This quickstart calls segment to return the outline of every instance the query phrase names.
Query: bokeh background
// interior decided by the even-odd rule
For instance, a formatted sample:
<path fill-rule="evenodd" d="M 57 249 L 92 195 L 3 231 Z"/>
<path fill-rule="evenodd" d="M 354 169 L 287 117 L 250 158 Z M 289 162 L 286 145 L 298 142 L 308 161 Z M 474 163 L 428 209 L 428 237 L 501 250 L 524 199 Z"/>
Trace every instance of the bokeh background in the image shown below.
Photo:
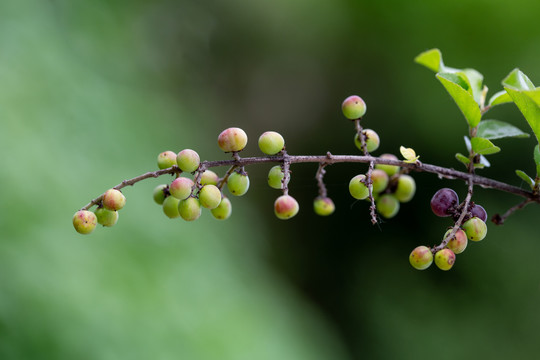
<path fill-rule="evenodd" d="M 466 191 L 463 182 L 442 180 L 431 174 L 415 174 L 419 190 L 413 201 L 403 205 L 398 217 L 371 226 L 366 203 L 352 201 L 346 188 L 350 177 L 365 171 L 365 165 L 336 165 L 328 168 L 327 184 L 338 211 L 330 218 L 317 218 L 310 209 L 316 193 L 315 164 L 294 166 L 290 189 L 302 206 L 298 217 L 286 222 L 274 218 L 271 205 L 279 193 L 266 185 L 267 166 L 250 167 L 251 188 L 246 196 L 233 199 L 233 216 L 226 222 L 217 221 L 207 212 L 195 223 L 167 219 L 152 201 L 152 189 L 171 178 L 152 179 L 125 190 L 127 205 L 114 229 L 99 228 L 88 237 L 77 234 L 70 223 L 73 213 L 96 196 L 122 180 L 156 168 L 156 155 L 163 150 L 196 149 L 204 160 L 223 159 L 215 140 L 223 128 L 239 125 L 251 138 L 243 155 L 258 155 L 256 140 L 261 132 L 274 129 L 284 135 L 290 154 L 356 154 L 353 125 L 340 115 L 340 102 L 350 94 L 360 94 L 369 105 L 365 125 L 376 130 L 383 140 L 377 153 L 397 153 L 400 145 L 413 146 L 424 162 L 459 168 L 453 154 L 464 151 L 465 120 L 431 72 L 413 63 L 414 55 L 433 47 L 441 48 L 448 66 L 477 68 L 492 93 L 501 89 L 500 80 L 516 66 L 540 84 L 540 2 L 531 0 L 431 1 L 276 0 L 272 1 L 72 0 L 4 0 L 0 2 L 0 235 L 0 359 L 406 359 L 533 358 L 539 352 L 540 311 L 539 206 L 530 205 L 500 228 L 490 224 L 488 237 L 459 256 L 452 271 L 415 271 L 408 263 L 408 254 L 416 245 L 437 243 L 450 223 L 431 214 L 428 200 L 439 187 L 451 186 L 463 197 Z M 533 139 L 498 141 L 504 151 L 491 157 L 492 167 L 481 174 L 525 187 L 513 172 L 517 168 L 533 174 Z M 478 188 L 474 198 L 493 215 L 520 201 L 515 196 Z M 506 104 L 490 114 L 531 132 L 516 107 Z"/>

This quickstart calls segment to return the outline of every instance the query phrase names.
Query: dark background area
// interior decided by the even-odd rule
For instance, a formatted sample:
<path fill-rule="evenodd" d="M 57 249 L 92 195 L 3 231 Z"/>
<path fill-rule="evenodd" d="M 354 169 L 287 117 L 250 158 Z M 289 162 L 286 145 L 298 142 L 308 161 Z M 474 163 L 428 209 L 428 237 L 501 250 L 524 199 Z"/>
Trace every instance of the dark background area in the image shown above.
<path fill-rule="evenodd" d="M 273 217 L 272 205 L 279 192 L 266 186 L 267 165 L 249 167 L 251 186 L 246 196 L 232 199 L 233 215 L 227 222 L 215 221 L 207 211 L 194 223 L 167 219 L 151 199 L 152 188 L 171 179 L 148 180 L 124 191 L 128 201 L 115 228 L 99 228 L 88 237 L 77 234 L 70 223 L 73 213 L 93 198 L 127 178 L 155 169 L 157 153 L 193 148 L 206 160 L 226 159 L 216 145 L 217 134 L 229 126 L 243 127 L 250 139 L 243 156 L 260 155 L 256 142 L 262 132 L 275 129 L 285 137 L 289 154 L 359 154 L 353 142 L 354 126 L 341 115 L 340 104 L 351 93 L 364 97 L 368 108 L 363 124 L 379 133 L 382 145 L 374 154 L 398 153 L 400 145 L 414 148 L 423 162 L 461 169 L 453 154 L 466 151 L 463 138 L 467 131 L 466 121 L 432 72 L 412 62 L 418 53 L 437 46 L 449 67 L 473 67 L 483 74 L 491 95 L 502 88 L 499 82 L 516 66 L 540 84 L 539 3 L 531 0 L 501 1 L 258 1 L 10 1 L 0 2 L 0 142 L 2 199 L 0 213 L 0 359 L 405 359 L 532 358 L 538 351 L 540 284 L 538 206 L 530 205 L 499 227 L 489 223 L 487 238 L 459 255 L 452 271 L 414 271 L 407 259 L 414 246 L 438 244 L 450 222 L 432 215 L 428 201 L 439 187 L 453 187 L 463 199 L 467 187 L 460 181 L 440 180 L 434 174 L 413 173 L 418 189 L 414 200 L 402 205 L 399 215 L 372 227 L 367 202 L 352 200 L 346 188 L 351 177 L 367 170 L 366 164 L 339 164 L 327 168 L 326 183 L 338 210 L 329 218 L 319 218 L 310 210 L 317 191 L 314 164 L 293 165 L 290 192 L 300 203 L 300 214 L 286 222 Z M 532 155 L 535 139 L 497 141 L 503 152 L 489 157 L 493 166 L 480 174 L 525 187 L 514 174 L 515 168 L 534 174 Z M 506 193 L 477 188 L 473 199 L 487 209 L 489 216 L 504 211 L 521 200 Z M 530 129 L 514 104 L 494 108 L 487 117 L 507 121 L 530 133 Z"/>

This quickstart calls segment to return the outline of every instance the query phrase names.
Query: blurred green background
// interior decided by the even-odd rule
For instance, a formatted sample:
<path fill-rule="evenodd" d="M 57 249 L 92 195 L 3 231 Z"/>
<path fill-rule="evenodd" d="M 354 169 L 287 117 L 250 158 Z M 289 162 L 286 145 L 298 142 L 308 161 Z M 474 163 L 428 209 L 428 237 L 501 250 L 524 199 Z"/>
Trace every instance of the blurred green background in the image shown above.
<path fill-rule="evenodd" d="M 72 213 L 119 181 L 154 169 L 158 152 L 195 148 L 204 160 L 227 158 L 216 147 L 217 134 L 226 127 L 239 126 L 251 137 L 244 155 L 258 155 L 256 140 L 261 132 L 274 129 L 284 135 L 290 154 L 356 154 L 353 125 L 340 115 L 340 102 L 351 93 L 361 95 L 369 105 L 365 123 L 381 135 L 381 152 L 397 153 L 400 145 L 412 146 L 425 162 L 459 168 L 453 153 L 464 151 L 465 120 L 432 73 L 411 61 L 420 51 L 439 46 L 449 67 L 473 67 L 483 73 L 491 94 L 501 89 L 500 80 L 516 66 L 540 84 L 539 2 L 534 0 L 430 1 L 277 0 L 273 1 L 3 0 L 0 4 L 0 155 L 2 159 L 0 217 L 0 359 L 402 359 L 534 358 L 538 351 L 540 284 L 538 206 L 528 206 L 500 228 L 490 224 L 488 237 L 459 256 L 453 271 L 415 271 L 408 263 L 408 254 L 416 245 L 437 243 L 450 223 L 431 214 L 428 200 L 439 187 L 452 186 L 463 198 L 466 185 L 417 173 L 418 194 L 395 218 L 371 227 L 366 203 L 353 201 L 346 190 L 350 177 L 365 171 L 365 165 L 338 165 L 328 168 L 327 184 L 338 210 L 331 218 L 317 218 L 310 209 L 316 193 L 315 165 L 294 165 L 290 193 L 300 201 L 301 213 L 287 223 L 274 218 L 271 205 L 279 193 L 266 185 L 267 165 L 250 168 L 251 188 L 246 196 L 233 199 L 233 216 L 226 222 L 215 221 L 207 212 L 194 224 L 166 218 L 151 198 L 152 188 L 170 178 L 148 180 L 126 189 L 127 207 L 121 211 L 118 226 L 81 237 L 71 226 Z M 516 168 L 533 173 L 533 139 L 498 141 L 504 151 L 491 157 L 492 167 L 481 174 L 525 187 L 513 173 Z M 520 200 L 507 194 L 477 188 L 475 199 L 492 214 L 503 211 Z M 517 108 L 508 104 L 490 114 L 531 132 Z"/>

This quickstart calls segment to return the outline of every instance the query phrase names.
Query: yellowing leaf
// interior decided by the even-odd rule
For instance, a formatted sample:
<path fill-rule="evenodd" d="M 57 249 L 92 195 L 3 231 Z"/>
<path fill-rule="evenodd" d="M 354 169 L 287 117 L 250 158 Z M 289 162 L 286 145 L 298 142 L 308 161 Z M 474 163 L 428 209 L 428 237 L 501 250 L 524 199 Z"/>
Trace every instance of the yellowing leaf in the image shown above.
<path fill-rule="evenodd" d="M 420 157 L 416 155 L 415 151 L 411 148 L 405 148 L 404 146 L 400 146 L 400 151 L 405 160 L 403 160 L 407 163 L 415 163 L 419 158 Z"/>

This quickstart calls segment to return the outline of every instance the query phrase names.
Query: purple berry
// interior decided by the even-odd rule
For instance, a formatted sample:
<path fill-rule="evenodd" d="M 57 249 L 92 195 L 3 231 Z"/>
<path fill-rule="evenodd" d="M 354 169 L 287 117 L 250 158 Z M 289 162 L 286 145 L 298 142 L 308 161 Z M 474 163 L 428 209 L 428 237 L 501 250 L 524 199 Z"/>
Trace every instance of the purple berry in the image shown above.
<path fill-rule="evenodd" d="M 450 212 L 451 209 L 458 204 L 459 200 L 457 193 L 453 190 L 449 188 L 443 188 L 435 193 L 431 200 L 431 207 L 434 214 L 440 217 L 447 217 L 451 215 Z"/>
<path fill-rule="evenodd" d="M 473 217 L 477 217 L 481 219 L 484 222 L 486 222 L 487 218 L 487 212 L 481 205 L 475 204 L 470 208 L 470 211 Z"/>

